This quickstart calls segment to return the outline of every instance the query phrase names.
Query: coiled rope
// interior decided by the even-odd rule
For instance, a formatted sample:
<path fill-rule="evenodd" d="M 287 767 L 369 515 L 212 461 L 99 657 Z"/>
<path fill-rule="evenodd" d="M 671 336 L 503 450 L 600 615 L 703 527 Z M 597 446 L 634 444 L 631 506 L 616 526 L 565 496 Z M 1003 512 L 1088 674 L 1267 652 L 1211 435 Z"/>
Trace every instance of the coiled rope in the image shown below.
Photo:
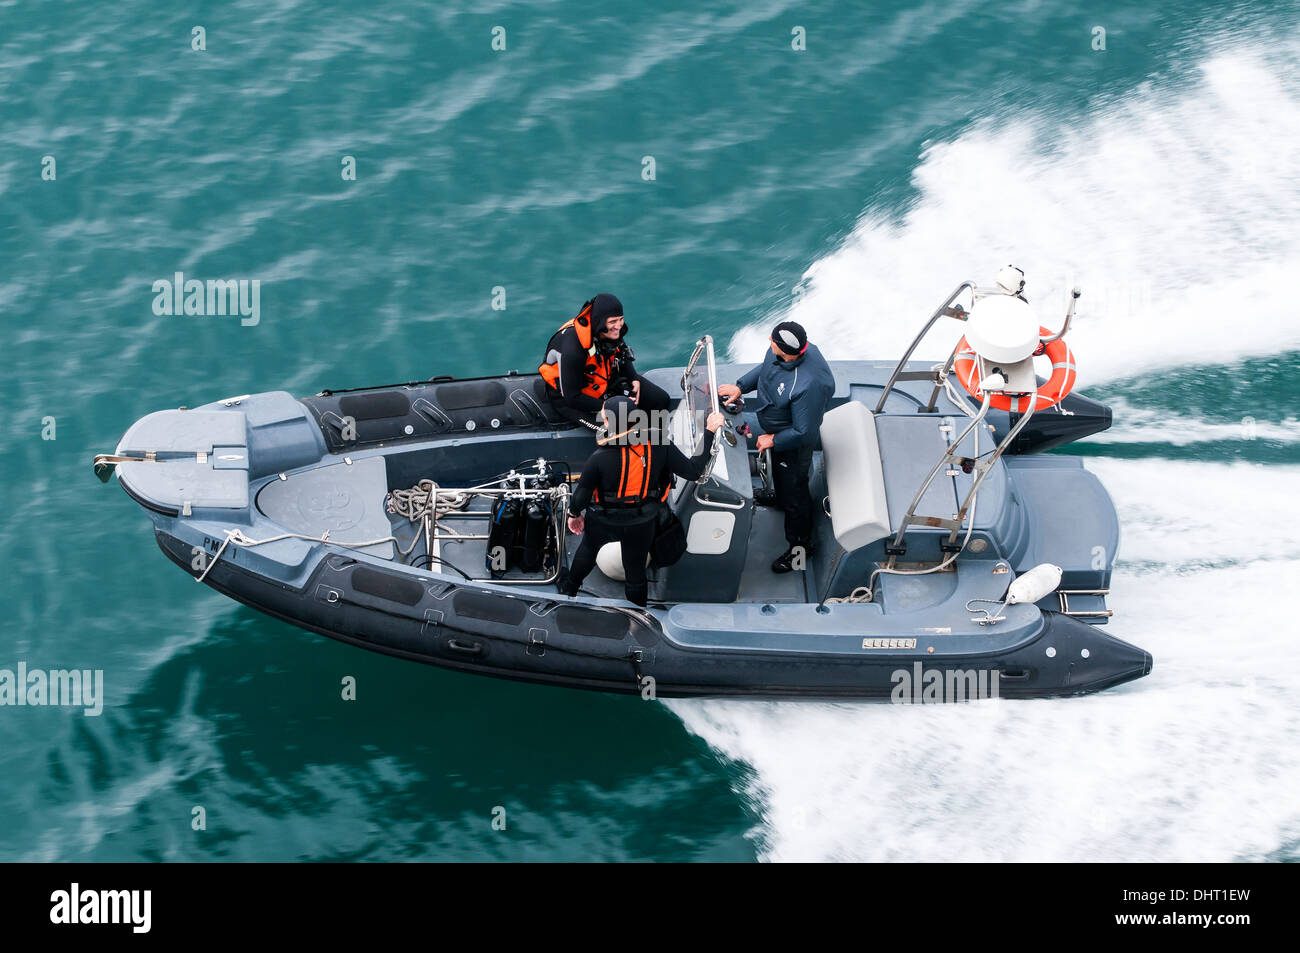
<path fill-rule="evenodd" d="M 385 500 L 388 512 L 405 517 L 412 523 L 418 523 L 430 516 L 436 521 L 440 517 L 464 508 L 470 501 L 474 494 L 468 491 L 440 491 L 438 486 L 433 480 L 425 479 L 409 489 L 391 490 Z"/>
<path fill-rule="evenodd" d="M 872 601 L 872 590 L 866 586 L 859 586 L 854 588 L 848 596 L 828 598 L 825 602 L 837 604 L 858 603 L 868 603 Z"/>
<path fill-rule="evenodd" d="M 406 517 L 411 523 L 419 523 L 430 517 L 435 524 L 439 517 L 466 506 L 472 497 L 472 493 L 463 491 L 446 494 L 439 493 L 437 484 L 426 478 L 413 488 L 390 491 L 387 498 L 387 511 Z M 328 530 L 319 536 L 294 533 L 285 533 L 263 539 L 253 539 L 238 529 L 227 530 L 225 538 L 195 581 L 202 582 L 230 545 L 254 547 L 289 539 L 320 543 L 331 543 L 342 548 L 361 549 L 390 542 L 402 557 L 408 557 L 420 540 L 418 534 L 405 549 L 395 535 L 370 540 L 343 542 L 332 539 Z"/>

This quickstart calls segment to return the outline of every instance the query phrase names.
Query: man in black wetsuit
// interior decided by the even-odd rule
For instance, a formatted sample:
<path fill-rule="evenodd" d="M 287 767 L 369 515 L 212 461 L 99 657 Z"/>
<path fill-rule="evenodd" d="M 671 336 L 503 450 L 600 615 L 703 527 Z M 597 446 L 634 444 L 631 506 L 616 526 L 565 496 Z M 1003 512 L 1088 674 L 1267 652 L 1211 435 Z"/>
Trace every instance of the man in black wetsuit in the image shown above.
<path fill-rule="evenodd" d="M 626 396 L 607 399 L 602 409 L 607 435 L 597 439 L 602 445 L 587 459 L 569 505 L 569 530 L 584 534 L 570 569 L 556 581 L 561 594 L 576 595 L 581 584 L 593 568 L 599 548 L 612 540 L 621 543 L 627 600 L 639 606 L 646 606 L 648 591 L 646 564 L 662 502 L 667 497 L 674 475 L 691 481 L 700 478 L 710 457 L 716 432 L 725 423 L 722 413 L 711 413 L 706 420 L 706 434 L 699 452 L 689 459 L 676 447 L 659 439 L 658 434 L 637 425 L 636 405 Z"/>
<path fill-rule="evenodd" d="M 644 411 L 667 411 L 671 399 L 663 389 L 637 374 L 633 361 L 634 357 L 625 339 L 628 329 L 619 298 L 602 292 L 586 303 L 578 314 L 554 333 L 548 342 L 545 357 L 538 369 L 547 386 L 547 394 L 558 413 L 569 420 L 595 425 L 604 400 L 615 395 L 627 395 Z"/>

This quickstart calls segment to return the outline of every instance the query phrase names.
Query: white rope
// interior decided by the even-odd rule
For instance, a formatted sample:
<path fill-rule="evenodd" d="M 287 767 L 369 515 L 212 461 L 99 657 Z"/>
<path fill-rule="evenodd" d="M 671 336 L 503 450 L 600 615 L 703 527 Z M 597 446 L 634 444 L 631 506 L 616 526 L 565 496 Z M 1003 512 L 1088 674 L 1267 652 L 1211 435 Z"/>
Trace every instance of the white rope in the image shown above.
<path fill-rule="evenodd" d="M 432 480 L 424 479 L 412 488 L 391 490 L 385 499 L 388 512 L 405 517 L 413 524 L 429 523 L 446 531 L 439 521 L 444 516 L 464 509 L 476 495 L 475 490 L 496 486 L 505 481 L 497 480 L 467 489 L 443 490 Z M 390 542 L 402 557 L 409 556 L 422 537 L 417 533 L 407 548 L 403 549 L 399 539 L 393 535 L 371 540 L 348 542 L 333 541 L 328 530 L 318 537 L 289 532 L 264 539 L 252 539 L 238 529 L 227 530 L 225 539 L 195 581 L 202 582 L 230 544 L 247 547 L 253 547 L 289 539 L 320 543 L 331 543 L 342 548 L 361 549 Z M 567 496 L 567 485 L 552 492 L 559 496 Z"/>
<path fill-rule="evenodd" d="M 435 482 L 426 478 L 410 489 L 391 490 L 386 498 L 388 512 L 406 517 L 412 523 L 422 521 L 429 512 L 436 518 L 454 510 L 463 509 L 473 496 L 472 492 L 459 490 L 453 491 L 440 489 Z"/>
<path fill-rule="evenodd" d="M 1008 604 L 1007 600 L 975 598 L 968 600 L 965 604 L 966 610 L 970 612 L 985 612 L 985 619 L 974 619 L 981 625 L 990 625 L 996 622 L 1005 620 L 1004 610 Z M 985 603 L 999 606 L 997 615 L 984 608 L 972 608 L 972 603 Z"/>
<path fill-rule="evenodd" d="M 950 373 L 945 370 L 943 365 L 936 365 L 935 368 L 946 394 L 950 400 L 969 417 L 973 417 L 977 414 L 970 406 L 969 402 L 959 396 L 953 387 Z"/>
<path fill-rule="evenodd" d="M 226 537 L 201 574 L 195 578 L 197 582 L 202 582 L 223 553 L 228 545 L 232 543 L 239 546 L 254 547 L 293 538 L 311 542 L 330 543 L 345 548 L 361 548 L 391 542 L 400 549 L 400 542 L 392 535 L 379 539 L 345 543 L 332 540 L 328 531 L 317 537 L 294 533 L 286 533 L 260 540 L 250 538 L 237 528 L 226 531 Z"/>
<path fill-rule="evenodd" d="M 840 597 L 828 598 L 825 602 L 834 604 L 855 603 L 866 603 L 871 601 L 872 593 L 871 588 L 864 586 L 860 586 L 853 589 L 851 593 L 845 597 Z"/>
<path fill-rule="evenodd" d="M 472 497 L 471 493 L 460 491 L 448 494 L 444 505 L 436 483 L 426 479 L 410 489 L 389 491 L 387 502 L 388 511 L 407 517 L 412 523 L 420 522 L 431 512 L 438 516 L 465 506 Z M 320 543 L 330 543 L 343 548 L 360 549 L 390 542 L 403 558 L 413 551 L 419 540 L 418 534 L 405 550 L 395 535 L 364 541 L 342 542 L 331 539 L 329 530 L 318 536 L 289 532 L 259 540 L 251 538 L 238 529 L 228 530 L 221 545 L 195 581 L 202 582 L 230 544 L 247 547 L 253 547 L 289 539 Z"/>

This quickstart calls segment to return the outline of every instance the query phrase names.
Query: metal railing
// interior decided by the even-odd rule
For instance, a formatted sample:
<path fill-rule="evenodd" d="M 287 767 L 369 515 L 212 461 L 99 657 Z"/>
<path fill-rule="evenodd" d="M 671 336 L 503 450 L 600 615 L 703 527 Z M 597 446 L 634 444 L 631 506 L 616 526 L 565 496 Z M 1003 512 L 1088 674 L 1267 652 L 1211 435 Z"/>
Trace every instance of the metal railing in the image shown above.
<path fill-rule="evenodd" d="M 965 320 L 966 312 L 954 306 L 957 298 L 966 291 L 971 291 L 972 303 L 976 293 L 976 284 L 972 281 L 968 280 L 961 283 L 930 317 L 920 332 L 913 340 L 894 369 L 874 410 L 878 414 L 883 412 L 887 398 L 893 387 L 903 373 L 903 368 L 922 340 L 939 318 L 947 316 Z"/>

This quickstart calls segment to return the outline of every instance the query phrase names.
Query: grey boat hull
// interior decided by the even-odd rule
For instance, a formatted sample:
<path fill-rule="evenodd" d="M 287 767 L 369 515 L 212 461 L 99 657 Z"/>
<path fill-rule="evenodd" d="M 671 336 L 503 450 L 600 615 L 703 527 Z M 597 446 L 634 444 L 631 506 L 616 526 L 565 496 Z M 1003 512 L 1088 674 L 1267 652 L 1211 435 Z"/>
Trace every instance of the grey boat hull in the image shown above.
<path fill-rule="evenodd" d="M 337 555 L 321 565 L 301 590 L 278 585 L 231 562 L 217 563 L 204 581 L 214 589 L 268 615 L 357 647 L 456 671 L 556 686 L 662 697 L 792 697 L 889 699 L 925 703 L 928 672 L 942 692 L 930 701 L 952 701 L 951 687 L 959 678 L 966 697 L 1044 698 L 1093 693 L 1149 674 L 1152 656 L 1090 625 L 1056 612 L 1043 612 L 1040 630 L 1015 644 L 924 656 L 912 651 L 846 658 L 843 654 L 702 650 L 676 644 L 650 616 L 589 607 L 560 607 L 546 599 L 484 597 L 480 590 L 451 583 L 413 586 L 404 578 Z M 156 538 L 162 551 L 183 569 L 191 569 L 191 546 L 160 531 Z M 1091 664 L 1080 664 L 1087 649 Z"/>
<path fill-rule="evenodd" d="M 688 555 L 654 582 L 648 611 L 626 604 L 617 585 L 571 599 L 542 582 L 465 578 L 404 563 L 380 547 L 350 547 L 344 540 L 373 539 L 389 522 L 375 512 L 385 491 L 411 485 L 430 472 L 449 485 L 465 484 L 533 457 L 580 462 L 593 446 L 591 433 L 558 420 L 533 374 L 464 381 L 441 380 L 294 399 L 279 391 L 144 417 L 119 443 L 118 482 L 152 519 L 158 544 L 172 561 L 219 592 L 273 617 L 361 648 L 457 671 L 558 686 L 661 697 L 718 696 L 886 699 L 907 702 L 1070 696 L 1105 689 L 1150 673 L 1151 655 L 1105 632 L 1105 598 L 1119 535 L 1113 505 L 1079 458 L 1052 455 L 1008 459 L 974 521 L 973 546 L 951 573 L 883 580 L 873 603 L 836 602 L 883 555 L 879 546 L 838 554 L 828 526 L 819 524 L 819 549 L 808 571 L 778 580 L 766 570 L 766 548 L 782 542 L 764 528 L 743 446 L 732 448 L 728 477 L 715 477 L 683 505 L 734 513 L 737 552 Z M 885 475 L 893 496 L 916 469 L 903 451 L 929 452 L 935 427 L 959 410 L 944 399 L 934 414 L 919 413 L 929 390 L 917 384 L 897 387 L 879 427 L 890 443 Z M 1077 617 L 1063 613 L 1064 597 L 1008 607 L 997 625 L 980 625 L 967 600 L 997 601 L 1011 579 L 1045 556 L 1063 565 Z M 836 363 L 837 403 L 878 398 L 887 365 Z M 1085 420 L 1064 414 L 1043 439 L 1060 440 L 1063 427 L 1101 429 L 1110 419 L 1104 406 Z M 909 560 L 939 559 L 938 534 L 919 533 L 909 539 Z M 253 547 L 226 544 L 233 531 L 262 541 L 293 530 L 299 536 Z M 1043 501 L 1060 492 L 1072 497 L 1068 520 Z M 651 375 L 678 396 L 679 369 Z M 819 460 L 813 474 L 814 497 L 826 491 Z"/>

